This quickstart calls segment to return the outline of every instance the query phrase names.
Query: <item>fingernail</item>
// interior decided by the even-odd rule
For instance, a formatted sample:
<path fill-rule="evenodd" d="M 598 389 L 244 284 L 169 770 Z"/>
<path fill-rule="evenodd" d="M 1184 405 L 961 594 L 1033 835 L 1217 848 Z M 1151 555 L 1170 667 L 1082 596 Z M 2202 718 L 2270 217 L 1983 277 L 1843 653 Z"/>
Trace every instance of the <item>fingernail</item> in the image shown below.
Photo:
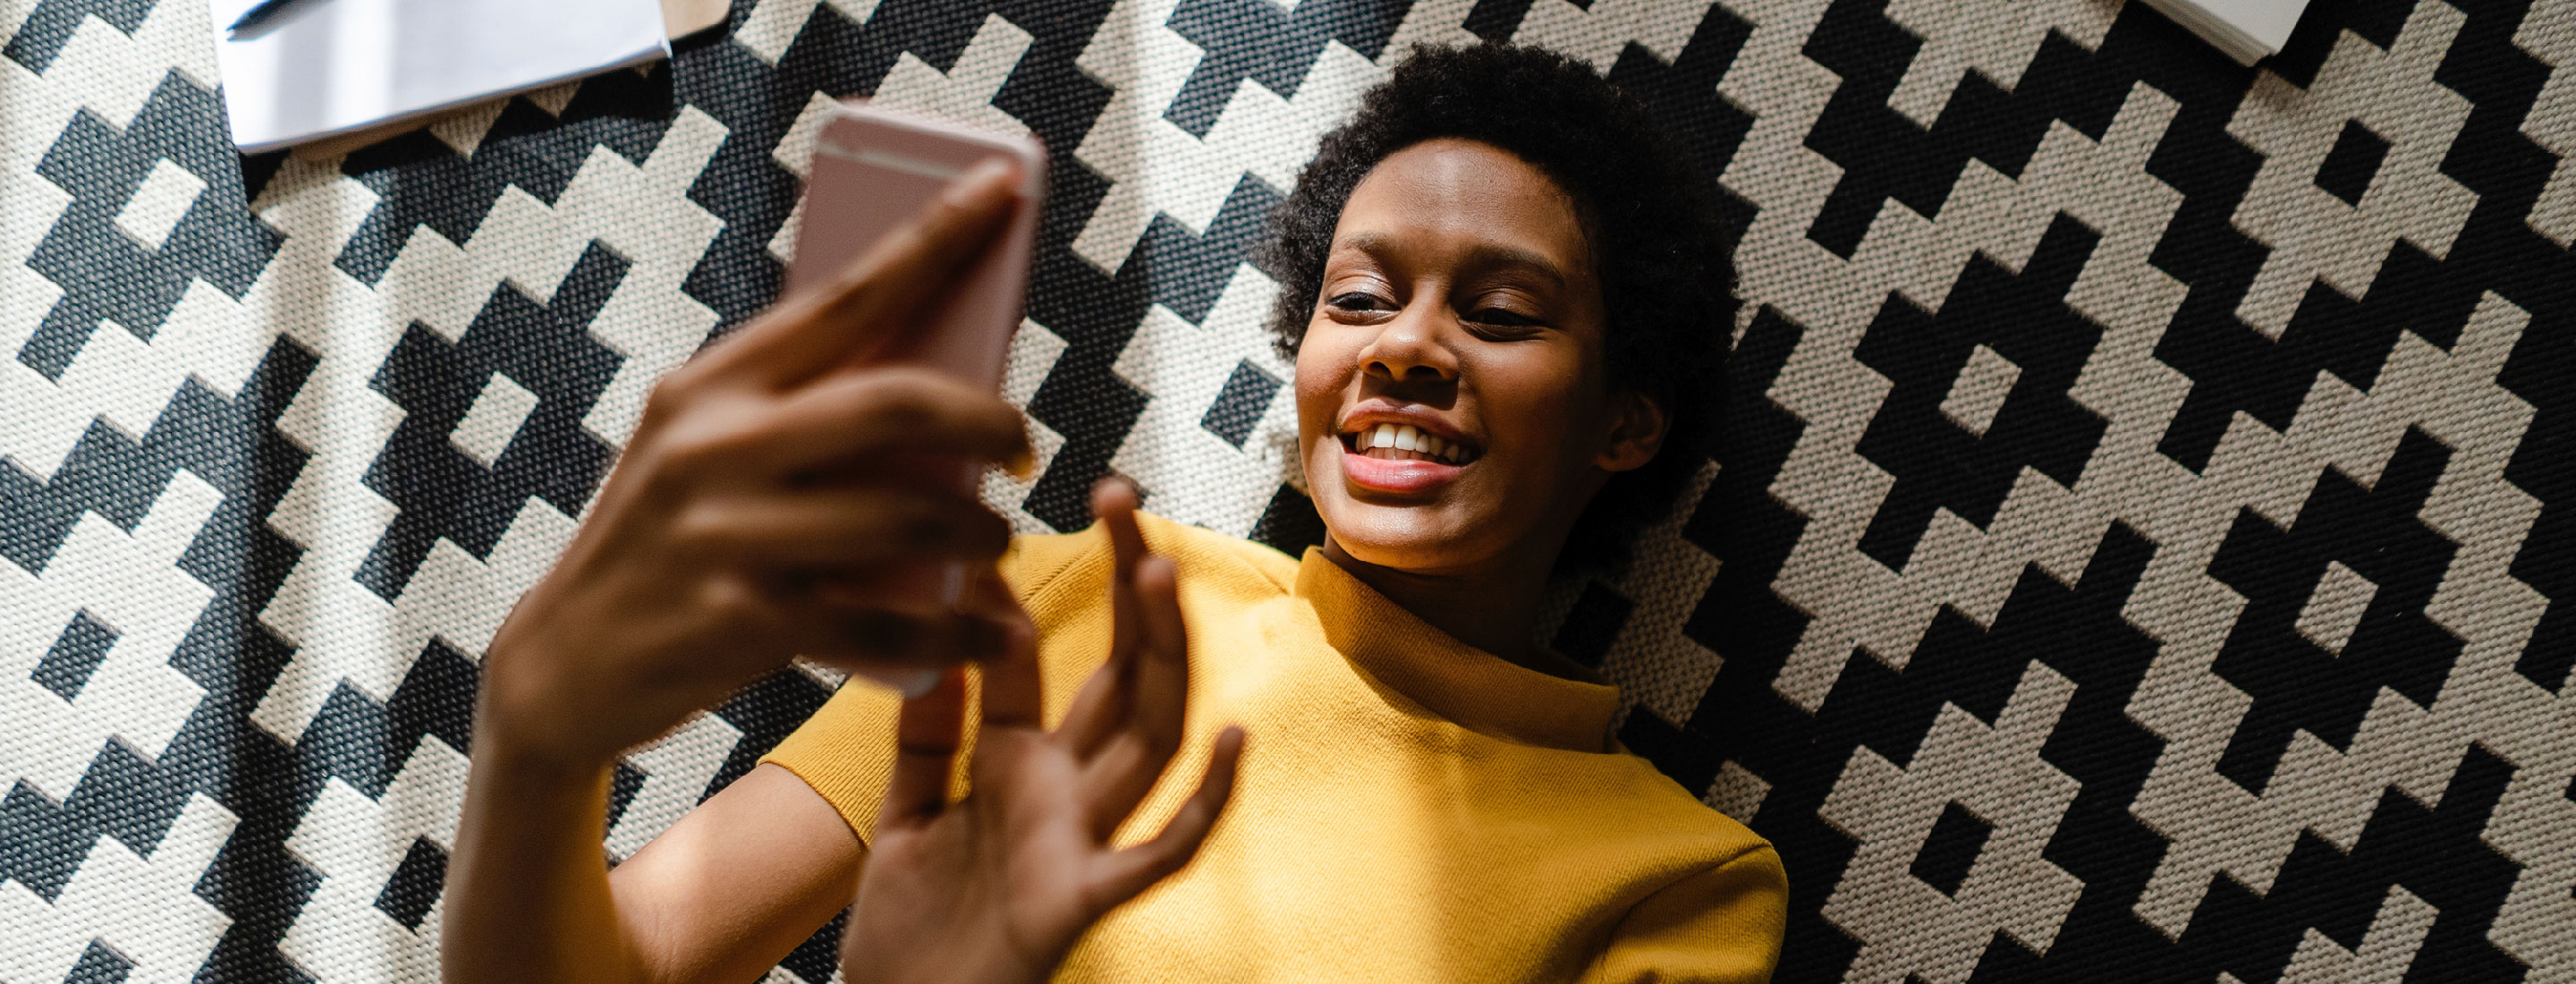
<path fill-rule="evenodd" d="M 1002 465 L 1006 473 L 1015 480 L 1025 481 L 1034 473 L 1036 465 L 1034 458 L 1027 449 L 1022 449 L 1014 452 Z"/>

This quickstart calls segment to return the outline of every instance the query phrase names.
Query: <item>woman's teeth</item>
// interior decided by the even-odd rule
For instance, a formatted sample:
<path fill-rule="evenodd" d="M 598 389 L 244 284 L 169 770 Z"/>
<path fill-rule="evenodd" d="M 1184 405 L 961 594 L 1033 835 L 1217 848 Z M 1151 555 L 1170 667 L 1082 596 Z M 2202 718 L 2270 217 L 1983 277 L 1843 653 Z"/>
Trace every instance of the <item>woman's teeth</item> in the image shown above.
<path fill-rule="evenodd" d="M 1371 457 L 1401 460 L 1431 460 L 1449 464 L 1463 464 L 1469 456 L 1459 443 L 1421 432 L 1414 426 L 1382 423 L 1355 433 L 1350 437 L 1354 451 Z"/>

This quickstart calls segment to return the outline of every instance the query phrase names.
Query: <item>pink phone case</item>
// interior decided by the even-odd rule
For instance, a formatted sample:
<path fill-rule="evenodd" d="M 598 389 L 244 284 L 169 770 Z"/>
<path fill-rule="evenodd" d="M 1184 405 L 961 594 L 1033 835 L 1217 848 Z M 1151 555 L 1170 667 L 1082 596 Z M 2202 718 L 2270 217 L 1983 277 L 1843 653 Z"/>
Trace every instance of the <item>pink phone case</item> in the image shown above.
<path fill-rule="evenodd" d="M 829 279 L 899 226 L 912 219 L 956 177 L 987 158 L 1004 157 L 1018 161 L 1024 202 L 989 251 L 977 260 L 952 303 L 935 312 L 910 343 L 887 358 L 939 368 L 969 382 L 999 389 L 1011 339 L 1021 318 L 1046 167 L 1045 151 L 1033 137 L 993 132 L 851 100 L 840 105 L 821 127 L 810 171 L 798 248 L 787 273 L 790 293 Z"/>
<path fill-rule="evenodd" d="M 853 101 L 840 104 L 821 128 L 810 168 L 799 244 L 786 279 L 791 293 L 830 279 L 890 233 L 912 219 L 954 179 L 978 163 L 997 156 L 1018 161 L 1023 201 L 1002 233 L 968 272 L 951 302 L 933 311 L 906 344 L 883 356 L 885 361 L 926 365 L 997 391 L 1003 380 L 1010 341 L 1020 323 L 1046 170 L 1045 151 L 1033 137 L 991 132 Z M 911 696 L 921 696 L 940 681 L 940 670 L 841 664 Z M 949 608 L 962 604 L 970 572 L 963 562 L 947 565 L 941 576 L 940 597 Z M 957 491 L 974 495 L 984 468 L 962 462 L 954 480 Z"/>

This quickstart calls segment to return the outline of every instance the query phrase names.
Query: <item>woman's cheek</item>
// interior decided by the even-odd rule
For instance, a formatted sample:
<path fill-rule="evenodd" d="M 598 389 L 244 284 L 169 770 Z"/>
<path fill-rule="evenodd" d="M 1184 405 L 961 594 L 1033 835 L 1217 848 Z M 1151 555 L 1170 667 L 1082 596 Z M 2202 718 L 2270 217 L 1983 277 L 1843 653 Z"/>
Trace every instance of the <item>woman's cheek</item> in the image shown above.
<path fill-rule="evenodd" d="M 1484 415 L 1495 445 L 1517 462 L 1518 483 L 1533 489 L 1562 487 L 1595 453 L 1582 436 L 1598 415 L 1598 398 L 1586 392 L 1585 379 L 1578 368 L 1555 365 L 1552 361 L 1536 365 L 1489 366 Z"/>
<path fill-rule="evenodd" d="M 1293 367 L 1293 386 L 1301 428 L 1301 439 L 1310 440 L 1330 430 L 1341 403 L 1342 391 L 1347 382 L 1329 357 L 1318 331 L 1311 329 Z"/>

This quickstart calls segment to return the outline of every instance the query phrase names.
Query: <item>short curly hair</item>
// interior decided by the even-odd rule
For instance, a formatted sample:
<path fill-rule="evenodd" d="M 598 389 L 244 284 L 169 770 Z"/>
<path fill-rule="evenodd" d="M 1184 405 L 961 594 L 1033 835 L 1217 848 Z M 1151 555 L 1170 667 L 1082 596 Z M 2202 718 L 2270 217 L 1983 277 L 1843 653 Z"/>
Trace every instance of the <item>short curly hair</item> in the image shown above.
<path fill-rule="evenodd" d="M 1719 393 L 1737 305 L 1730 241 L 1722 232 L 1706 180 L 1685 150 L 1653 121 L 1646 107 L 1581 63 L 1542 49 L 1488 43 L 1458 47 L 1416 46 L 1384 82 L 1367 93 L 1351 121 L 1326 135 L 1291 193 L 1271 214 L 1270 238 L 1258 258 L 1283 287 L 1270 318 L 1280 349 L 1292 362 L 1318 300 L 1334 230 L 1350 194 L 1383 159 L 1411 145 L 1441 137 L 1485 142 L 1526 161 L 1554 180 L 1574 200 L 1593 251 L 1606 314 L 1606 370 L 1611 387 L 1641 392 L 1662 405 L 1672 423 L 1662 450 L 1646 466 L 1614 476 L 1583 512 L 1557 561 L 1559 572 L 1595 571 L 1624 562 L 1637 530 L 1669 516 L 1681 491 L 1706 454 L 1722 401 Z"/>

